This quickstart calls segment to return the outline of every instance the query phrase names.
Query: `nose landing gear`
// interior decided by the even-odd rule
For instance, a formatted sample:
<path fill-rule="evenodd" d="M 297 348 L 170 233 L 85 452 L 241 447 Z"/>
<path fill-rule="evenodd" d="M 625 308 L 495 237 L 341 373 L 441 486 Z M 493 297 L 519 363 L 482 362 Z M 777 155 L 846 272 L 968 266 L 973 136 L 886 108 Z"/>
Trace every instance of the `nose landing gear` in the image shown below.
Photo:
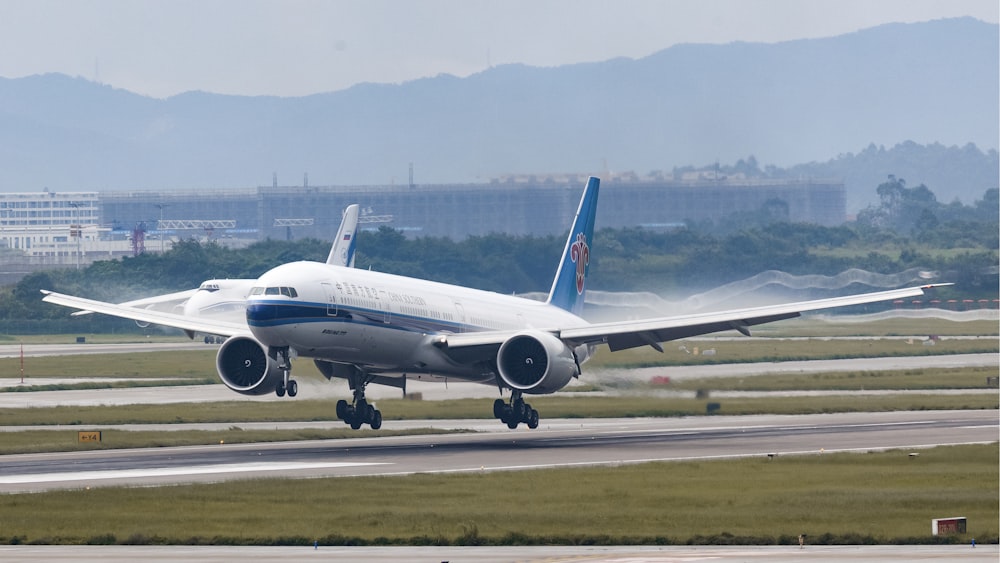
<path fill-rule="evenodd" d="M 291 365 L 289 355 L 289 349 L 286 347 L 275 349 L 274 353 L 278 362 L 279 368 L 283 370 L 283 381 L 276 387 L 275 392 L 278 397 L 284 397 L 286 394 L 290 397 L 296 397 L 298 389 L 297 382 L 291 378 Z"/>

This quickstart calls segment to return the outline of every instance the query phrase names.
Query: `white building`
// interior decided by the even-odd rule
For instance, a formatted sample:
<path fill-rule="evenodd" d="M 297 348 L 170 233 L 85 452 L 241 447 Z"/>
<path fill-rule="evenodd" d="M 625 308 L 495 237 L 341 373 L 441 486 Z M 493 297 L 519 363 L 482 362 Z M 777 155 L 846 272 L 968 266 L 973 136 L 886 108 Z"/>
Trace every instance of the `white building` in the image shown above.
<path fill-rule="evenodd" d="M 27 256 L 62 257 L 78 256 L 99 241 L 101 237 L 99 222 L 100 206 L 97 192 L 51 192 L 46 190 L 39 193 L 0 193 L 0 246 L 21 251 Z"/>

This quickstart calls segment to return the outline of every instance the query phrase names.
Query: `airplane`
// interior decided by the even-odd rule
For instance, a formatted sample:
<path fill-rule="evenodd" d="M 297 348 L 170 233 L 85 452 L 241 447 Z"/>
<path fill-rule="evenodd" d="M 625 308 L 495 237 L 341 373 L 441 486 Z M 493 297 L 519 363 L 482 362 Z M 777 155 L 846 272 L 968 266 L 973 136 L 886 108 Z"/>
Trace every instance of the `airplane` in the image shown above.
<path fill-rule="evenodd" d="M 201 283 L 198 288 L 120 303 L 119 305 L 154 310 L 179 313 L 188 316 L 213 316 L 241 322 L 245 319 L 245 300 L 256 279 L 211 279 Z M 344 209 L 341 223 L 336 234 L 326 261 L 327 265 L 353 268 L 355 263 L 356 241 L 356 233 L 360 210 L 359 204 L 352 204 Z M 75 316 L 90 314 L 92 311 L 78 311 L 71 314 Z M 136 321 L 141 328 L 146 328 L 151 323 Z"/>
<path fill-rule="evenodd" d="M 539 412 L 524 400 L 524 395 L 553 394 L 581 375 L 582 367 L 601 343 L 613 352 L 646 345 L 662 352 L 661 342 L 733 329 L 749 337 L 751 326 L 798 317 L 802 312 L 918 296 L 933 285 L 767 306 L 642 320 L 590 323 L 581 317 L 588 276 L 600 179 L 593 176 L 587 182 L 546 301 L 535 301 L 513 296 L 379 272 L 335 267 L 323 263 L 303 261 L 279 265 L 257 279 L 246 298 L 245 323 L 144 310 L 45 291 L 45 302 L 179 328 L 191 336 L 198 332 L 228 336 L 216 355 L 216 369 L 224 385 L 241 394 L 258 395 L 295 389 L 290 376 L 293 358 L 311 358 L 324 377 L 347 379 L 354 400 L 338 400 L 336 416 L 356 430 L 367 423 L 373 430 L 382 427 L 382 413 L 366 400 L 366 386 L 373 383 L 405 389 L 407 378 L 438 380 L 456 379 L 497 386 L 500 396 L 493 404 L 493 415 L 513 430 L 523 423 L 533 429 L 539 426 Z"/>

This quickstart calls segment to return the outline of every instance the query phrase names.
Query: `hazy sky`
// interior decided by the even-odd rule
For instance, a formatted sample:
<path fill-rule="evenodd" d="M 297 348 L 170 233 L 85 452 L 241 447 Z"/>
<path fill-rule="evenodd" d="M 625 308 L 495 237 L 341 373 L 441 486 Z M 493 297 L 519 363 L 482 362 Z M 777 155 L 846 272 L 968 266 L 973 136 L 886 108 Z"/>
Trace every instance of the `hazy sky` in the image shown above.
<path fill-rule="evenodd" d="M 549 66 L 622 57 L 639 58 L 678 43 L 769 42 L 836 35 L 889 22 L 913 22 L 968 15 L 997 24 L 998 0 L 425 0 L 415 1 L 363 0 L 0 0 L 0 76 L 11 78 L 51 72 L 80 76 L 143 94 L 162 98 L 192 89 L 227 94 L 296 96 L 343 89 L 359 82 L 400 82 L 444 73 L 467 76 L 493 65 L 512 63 Z"/>

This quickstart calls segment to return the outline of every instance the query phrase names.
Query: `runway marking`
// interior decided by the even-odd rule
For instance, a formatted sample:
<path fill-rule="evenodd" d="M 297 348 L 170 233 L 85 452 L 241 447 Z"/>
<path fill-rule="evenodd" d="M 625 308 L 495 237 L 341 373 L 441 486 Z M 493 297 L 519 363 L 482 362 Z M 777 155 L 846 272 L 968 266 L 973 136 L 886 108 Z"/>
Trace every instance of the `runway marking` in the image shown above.
<path fill-rule="evenodd" d="M 15 475 L 0 477 L 0 484 L 15 484 L 116 479 L 221 474 L 225 473 L 246 472 L 300 471 L 302 470 L 387 465 L 391 463 L 367 462 L 354 462 L 308 463 L 304 462 L 272 463 L 261 463 L 228 464 L 125 470 L 85 471 L 75 472 Z"/>

